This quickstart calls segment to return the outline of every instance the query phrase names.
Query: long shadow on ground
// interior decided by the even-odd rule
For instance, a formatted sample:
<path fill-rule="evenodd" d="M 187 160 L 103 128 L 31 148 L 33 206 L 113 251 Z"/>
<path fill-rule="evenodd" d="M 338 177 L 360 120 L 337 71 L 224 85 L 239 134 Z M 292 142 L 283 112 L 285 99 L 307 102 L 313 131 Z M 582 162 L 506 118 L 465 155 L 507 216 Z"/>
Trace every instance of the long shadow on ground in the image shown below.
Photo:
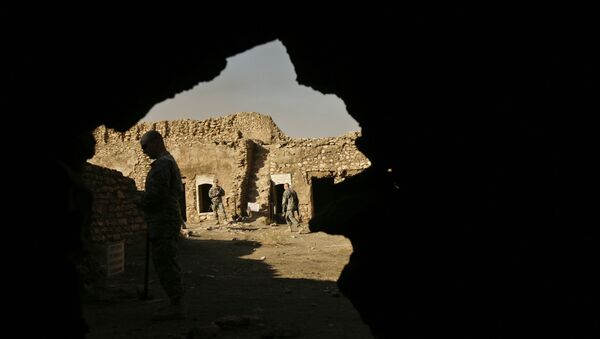
<path fill-rule="evenodd" d="M 275 338 L 292 337 L 315 338 L 373 338 L 348 300 L 336 293 L 336 282 L 304 279 L 278 278 L 272 267 L 261 260 L 242 258 L 261 246 L 259 242 L 243 241 L 201 240 L 190 238 L 180 240 L 180 250 L 188 310 L 188 316 L 185 320 L 158 322 L 151 321 L 151 314 L 167 300 L 151 266 L 150 273 L 150 300 L 141 300 L 137 294 L 143 285 L 145 245 L 142 241 L 126 246 L 126 272 L 108 280 L 111 292 L 88 299 L 83 306 L 90 330 L 87 338 L 202 338 L 206 337 L 229 338 Z M 221 326 L 214 326 L 215 321 Z"/>

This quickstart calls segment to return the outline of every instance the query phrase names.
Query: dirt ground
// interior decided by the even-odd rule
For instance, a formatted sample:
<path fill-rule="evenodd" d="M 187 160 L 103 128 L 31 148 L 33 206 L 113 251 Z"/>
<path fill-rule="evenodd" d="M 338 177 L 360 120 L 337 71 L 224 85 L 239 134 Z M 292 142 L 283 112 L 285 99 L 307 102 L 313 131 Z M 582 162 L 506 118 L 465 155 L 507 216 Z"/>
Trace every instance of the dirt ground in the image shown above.
<path fill-rule="evenodd" d="M 180 260 L 184 275 L 188 317 L 184 320 L 155 322 L 151 320 L 152 313 L 167 301 L 166 297 L 150 264 L 150 300 L 143 300 L 138 296 L 143 284 L 144 273 L 145 243 L 141 242 L 125 245 L 125 272 L 108 279 L 108 288 L 86 300 L 84 304 L 85 317 L 90 328 L 89 338 L 343 338 L 373 338 L 351 303 L 338 291 L 335 283 L 352 250 L 350 243 L 346 238 L 319 233 L 291 232 L 286 225 L 269 226 L 239 223 L 216 229 L 203 225 L 187 225 L 191 235 L 180 242 Z"/>

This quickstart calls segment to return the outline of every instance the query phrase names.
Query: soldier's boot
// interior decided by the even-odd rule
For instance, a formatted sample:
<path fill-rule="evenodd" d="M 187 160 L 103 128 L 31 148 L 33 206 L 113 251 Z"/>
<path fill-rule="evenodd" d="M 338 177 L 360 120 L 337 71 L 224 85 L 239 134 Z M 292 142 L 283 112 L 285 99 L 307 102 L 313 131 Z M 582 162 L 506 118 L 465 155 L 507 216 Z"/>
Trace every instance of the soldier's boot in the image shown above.
<path fill-rule="evenodd" d="M 298 229 L 298 233 L 303 234 L 305 234 L 312 233 L 308 225 L 303 224 L 299 224 Z"/>

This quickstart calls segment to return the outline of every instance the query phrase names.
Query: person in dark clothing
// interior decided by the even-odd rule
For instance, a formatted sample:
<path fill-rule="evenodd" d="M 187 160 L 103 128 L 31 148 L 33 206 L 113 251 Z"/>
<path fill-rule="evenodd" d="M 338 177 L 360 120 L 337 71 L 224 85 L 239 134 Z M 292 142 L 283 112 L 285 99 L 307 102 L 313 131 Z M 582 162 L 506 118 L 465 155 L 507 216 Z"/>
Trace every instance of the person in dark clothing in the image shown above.
<path fill-rule="evenodd" d="M 158 131 L 151 130 L 144 134 L 140 141 L 143 152 L 153 160 L 145 182 L 145 190 L 142 196 L 141 203 L 148 229 L 154 267 L 163 288 L 170 299 L 170 304 L 153 315 L 153 320 L 163 320 L 180 319 L 185 317 L 182 300 L 184 291 L 182 282 L 181 269 L 178 263 L 178 242 L 180 230 L 183 221 L 179 204 L 183 189 L 180 170 L 174 158 L 166 149 L 162 135 Z"/>

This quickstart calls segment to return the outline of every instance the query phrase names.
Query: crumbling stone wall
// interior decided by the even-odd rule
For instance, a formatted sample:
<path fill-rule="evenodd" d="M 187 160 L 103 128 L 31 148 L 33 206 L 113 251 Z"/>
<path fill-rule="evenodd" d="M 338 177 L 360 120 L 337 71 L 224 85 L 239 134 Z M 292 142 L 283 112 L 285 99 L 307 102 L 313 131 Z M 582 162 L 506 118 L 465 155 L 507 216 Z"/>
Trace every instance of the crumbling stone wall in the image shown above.
<path fill-rule="evenodd" d="M 91 241 L 95 243 L 104 243 L 123 240 L 127 242 L 145 235 L 146 226 L 141 213 L 136 204 L 139 194 L 134 181 L 124 176 L 118 171 L 90 164 L 86 164 L 83 180 L 86 185 L 91 191 L 93 195 L 93 201 L 91 227 L 90 231 Z"/>
<path fill-rule="evenodd" d="M 292 175 L 292 184 L 299 193 L 301 213 L 309 218 L 312 214 L 311 189 L 311 178 L 327 176 L 340 181 L 345 177 L 360 172 L 371 164 L 356 148 L 354 142 L 359 135 L 357 131 L 339 137 L 308 139 L 310 138 L 292 139 L 282 133 L 269 116 L 251 112 L 243 112 L 227 116 L 199 121 L 189 120 L 165 121 L 153 123 L 141 123 L 122 133 L 99 127 L 95 132 L 97 143 L 95 156 L 89 161 L 94 164 L 119 170 L 125 175 L 135 180 L 138 189 L 143 191 L 145 179 L 151 162 L 142 152 L 139 143 L 141 136 L 149 130 L 155 129 L 163 135 L 167 148 L 178 162 L 185 182 L 186 215 L 188 222 L 195 223 L 213 219 L 213 213 L 199 213 L 198 180 L 204 183 L 212 183 L 212 178 L 218 178 L 226 193 L 224 203 L 228 216 L 245 215 L 248 202 L 257 202 L 262 209 L 257 215 L 268 216 L 270 205 L 274 204 L 271 186 L 271 175 L 286 173 Z"/>
<path fill-rule="evenodd" d="M 254 196 L 257 195 L 255 182 L 257 178 L 255 174 L 258 163 L 256 159 L 257 153 L 257 148 L 258 144 L 246 138 L 246 143 L 244 148 L 245 152 L 245 159 L 243 159 L 245 166 L 239 166 L 239 174 L 241 180 L 240 185 L 240 202 L 236 211 L 238 215 L 246 215 L 246 206 L 249 201 L 255 201 Z M 240 173 L 242 169 L 244 169 L 244 173 Z"/>
<path fill-rule="evenodd" d="M 102 126 L 95 130 L 95 136 L 98 143 L 109 144 L 131 141 L 137 141 L 146 131 L 155 129 L 168 139 L 190 140 L 231 141 L 243 138 L 255 140 L 265 144 L 289 139 L 275 124 L 270 116 L 254 112 L 241 112 L 226 116 L 206 119 L 201 121 L 188 119 L 181 120 L 138 123 L 126 132 L 115 132 Z"/>
<path fill-rule="evenodd" d="M 245 138 L 261 143 L 270 143 L 289 139 L 274 123 L 270 117 L 262 114 L 251 112 L 243 112 L 223 117 L 206 119 L 201 121 L 191 120 L 162 121 L 151 123 L 140 123 L 125 132 L 116 132 L 101 126 L 96 129 L 94 133 L 97 144 L 96 154 L 90 162 L 118 170 L 126 176 L 134 178 L 138 184 L 142 181 L 136 178 L 145 176 L 149 163 L 140 148 L 139 141 L 142 135 L 149 130 L 157 130 L 163 135 L 168 149 L 173 153 L 174 149 L 184 145 L 192 145 L 204 142 L 231 146 L 232 142 Z"/>
<path fill-rule="evenodd" d="M 292 184 L 299 197 L 301 215 L 309 217 L 313 215 L 311 188 L 312 178 L 332 177 L 336 183 L 342 181 L 347 177 L 358 173 L 370 166 L 370 161 L 355 147 L 355 141 L 360 134 L 359 132 L 351 132 L 339 137 L 319 138 L 301 138 L 288 140 L 268 146 L 269 150 L 269 174 L 291 174 Z"/>
<path fill-rule="evenodd" d="M 141 136 L 147 131 L 155 129 L 163 135 L 167 148 L 178 162 L 186 185 L 186 215 L 189 222 L 198 222 L 212 218 L 212 213 L 199 213 L 198 209 L 196 177 L 200 175 L 213 177 L 218 177 L 226 193 L 224 204 L 228 215 L 240 214 L 246 203 L 245 191 L 247 186 L 248 166 L 252 165 L 248 153 L 254 143 L 268 143 L 288 139 L 274 123 L 269 116 L 251 112 L 245 112 L 218 118 L 213 118 L 200 121 L 188 120 L 164 121 L 153 123 L 139 123 L 126 132 L 116 132 L 100 126 L 95 132 L 97 152 L 90 162 L 98 165 L 115 169 L 134 179 L 139 190 L 143 190 L 146 176 L 151 162 L 142 152 L 139 143 Z"/>
<path fill-rule="evenodd" d="M 225 191 L 224 204 L 228 217 L 238 213 L 240 204 L 242 200 L 242 188 L 248 165 L 247 160 L 248 147 L 251 145 L 247 139 L 240 139 L 236 141 L 182 143 L 170 148 L 171 152 L 179 164 L 182 174 L 186 179 L 186 207 L 187 217 L 190 222 L 200 222 L 213 217 L 213 213 L 199 213 L 197 203 L 198 194 L 197 190 L 198 184 L 196 180 L 197 176 L 210 177 L 209 183 L 212 184 L 212 178 L 218 178 Z"/>

